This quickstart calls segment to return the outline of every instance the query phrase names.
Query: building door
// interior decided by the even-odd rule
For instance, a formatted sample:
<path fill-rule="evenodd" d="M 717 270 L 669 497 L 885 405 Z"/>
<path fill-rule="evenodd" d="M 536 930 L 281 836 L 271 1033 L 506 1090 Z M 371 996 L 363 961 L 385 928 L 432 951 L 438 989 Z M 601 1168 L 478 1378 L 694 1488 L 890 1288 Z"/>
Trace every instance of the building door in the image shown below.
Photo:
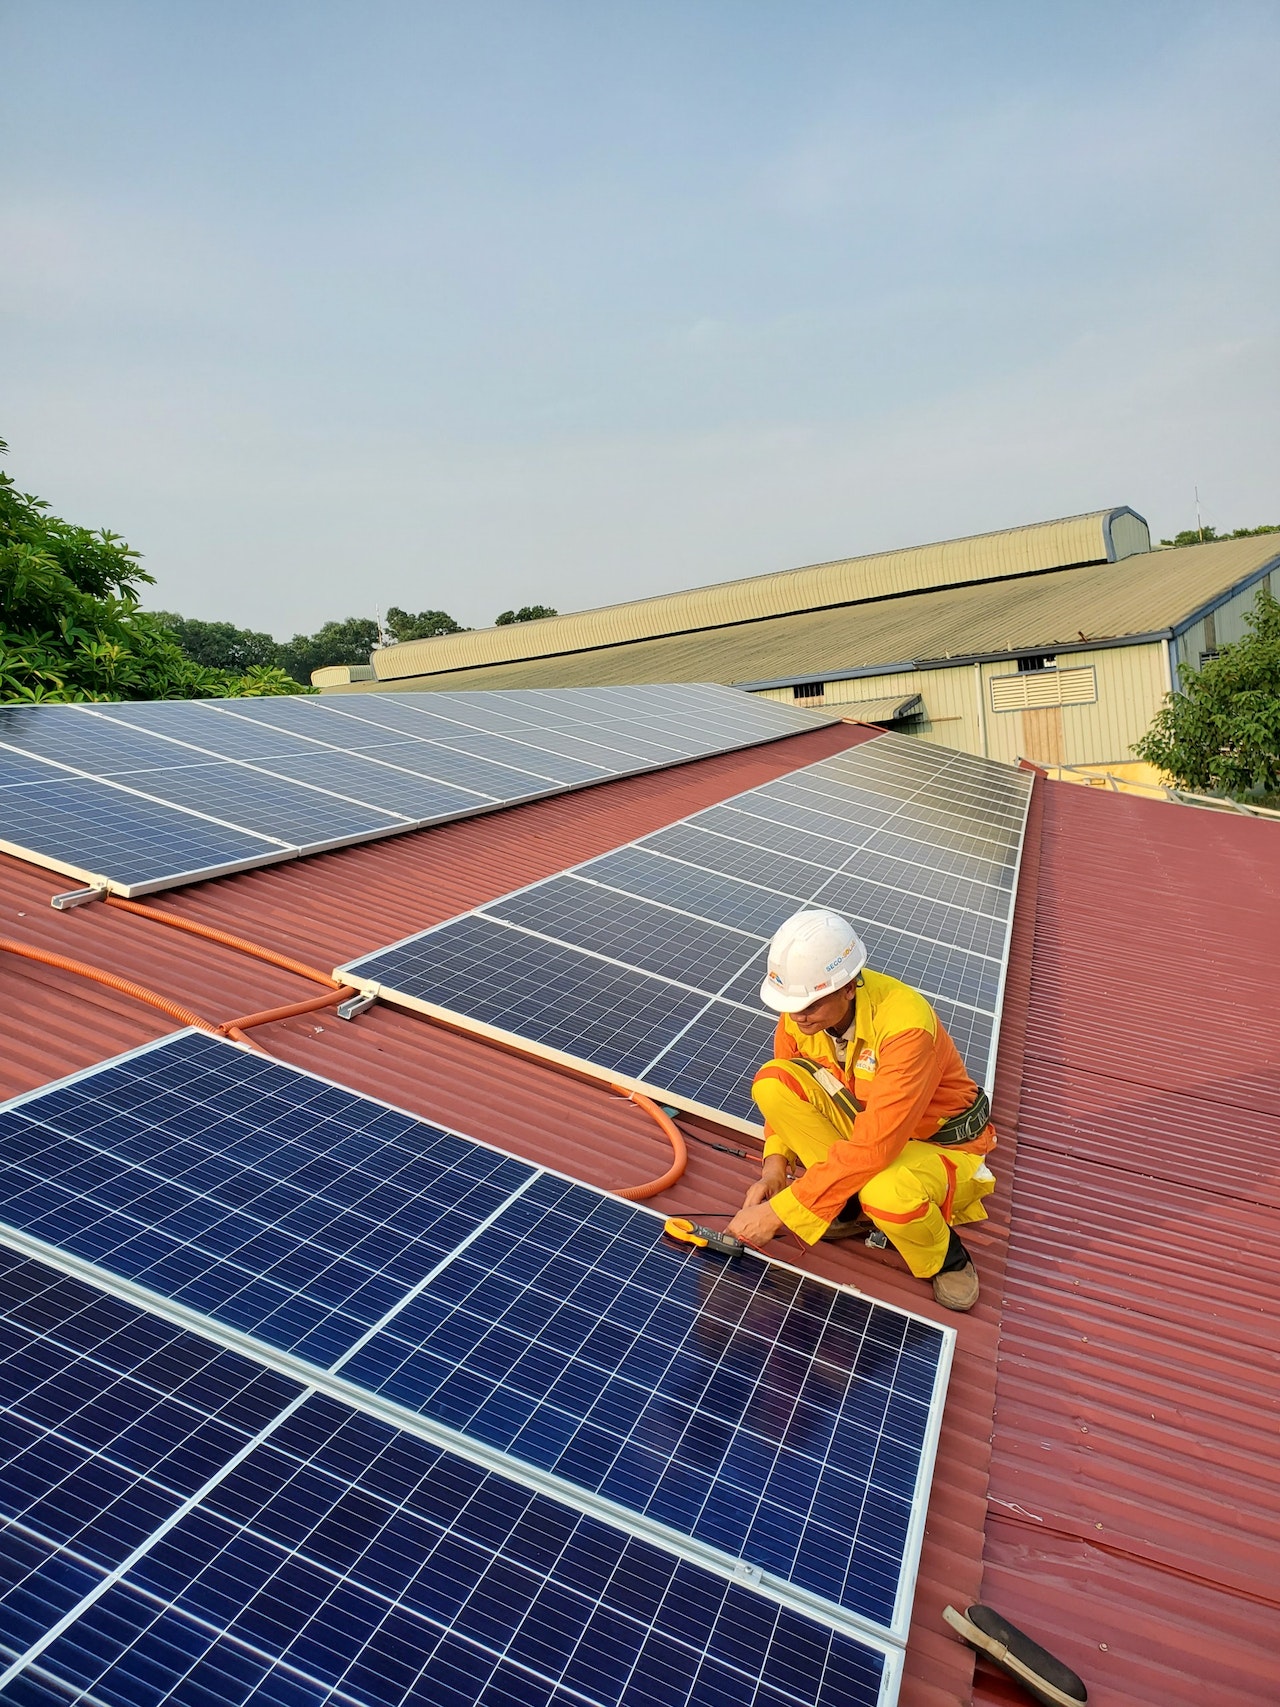
<path fill-rule="evenodd" d="M 1022 755 L 1041 764 L 1065 764 L 1065 743 L 1062 706 L 1023 709 L 1021 713 Z"/>

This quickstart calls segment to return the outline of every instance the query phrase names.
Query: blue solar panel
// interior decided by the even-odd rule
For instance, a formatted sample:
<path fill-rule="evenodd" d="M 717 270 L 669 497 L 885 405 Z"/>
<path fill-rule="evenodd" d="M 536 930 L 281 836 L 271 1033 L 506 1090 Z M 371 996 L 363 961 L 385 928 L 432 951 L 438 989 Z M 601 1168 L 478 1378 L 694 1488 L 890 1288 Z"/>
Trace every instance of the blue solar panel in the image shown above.
<path fill-rule="evenodd" d="M 341 703 L 309 697 L 82 705 L 0 706 L 0 787 L 25 786 L 31 794 L 12 800 L 0 846 L 75 877 L 102 878 L 125 895 L 143 893 L 193 878 L 388 833 L 802 732 L 832 719 L 753 698 L 731 689 L 688 684 L 662 689 L 544 690 L 532 693 L 424 694 L 355 697 Z M 153 798 L 141 800 L 103 790 L 98 779 L 112 777 Z"/>
<path fill-rule="evenodd" d="M 0 1111 L 0 1162 L 6 1182 L 5 1221 L 24 1231 L 226 1324 L 328 1367 L 441 1258 L 534 1174 L 529 1166 L 205 1035 L 190 1032 Z"/>
<path fill-rule="evenodd" d="M 670 977 L 672 968 L 679 966 L 682 983 L 712 993 L 726 985 L 758 951 L 758 939 L 737 929 L 709 922 L 687 912 L 655 905 L 572 875 L 564 875 L 500 900 L 486 910 L 486 916 L 623 963 L 628 966 Z"/>
<path fill-rule="evenodd" d="M 832 1707 L 878 1707 L 897 1678 L 890 1654 L 564 1504 L 319 1396 L 301 1408 L 40 1654 L 3 1696 L 20 1707 L 81 1693 L 110 1707 L 236 1707 L 249 1702 L 291 1707 L 340 1701 L 359 1707 Z"/>
<path fill-rule="evenodd" d="M 119 772 L 114 780 L 156 800 L 196 811 L 303 851 L 349 838 L 408 827 L 407 821 L 367 804 L 342 800 L 332 793 L 306 788 L 241 764 L 213 762 L 175 766 L 165 770 L 132 770 Z"/>
<path fill-rule="evenodd" d="M 544 1046 L 624 1074 L 638 1075 L 669 1039 L 671 1027 L 691 1022 L 705 1008 L 706 998 L 672 983 L 518 931 L 479 914 L 464 916 L 445 936 L 425 935 L 361 963 L 361 977 L 377 980 L 383 967 L 396 988 L 428 988 L 443 1006 L 460 1008 L 474 1019 L 497 1028 L 509 1027 L 512 1015 L 535 1011 L 540 1017 L 538 1041 Z"/>
<path fill-rule="evenodd" d="M 0 1654 L 29 1645 L 174 1513 L 277 1415 L 301 1389 L 287 1378 L 30 1259 L 0 1250 Z"/>
<path fill-rule="evenodd" d="M 19 1703 L 83 1689 L 100 1702 L 306 1700 L 512 1703 L 737 1702 L 790 1707 L 886 1704 L 893 1698 L 951 1341 L 948 1331 L 759 1259 L 730 1265 L 666 1241 L 659 1218 L 203 1034 L 185 1033 L 7 1105 L 0 1118 L 14 1227 L 147 1288 L 207 1314 L 210 1344 L 26 1260 L 0 1270 L 0 1439 L 0 1587 L 16 1612 L 9 1648 L 21 1652 L 77 1605 L 81 1614 L 0 1694 Z M 219 1322 L 295 1354 L 276 1375 L 216 1347 Z M 190 1228 L 188 1286 L 172 1287 L 151 1235 Z M 260 1286 L 273 1275 L 295 1287 L 287 1309 L 265 1315 Z M 239 1314 L 223 1298 L 231 1268 L 255 1305 Z M 303 1404 L 291 1373 L 324 1390 Z M 104 1575 L 141 1551 L 114 1587 Z"/>
<path fill-rule="evenodd" d="M 122 888 L 133 892 L 150 887 L 157 871 L 198 876 L 211 867 L 228 870 L 287 857 L 293 852 L 268 838 L 214 823 L 101 781 L 68 778 L 65 773 L 52 771 L 53 780 L 5 791 L 0 846 L 23 857 L 38 852 L 46 863 L 88 878 L 110 873 Z"/>
<path fill-rule="evenodd" d="M 741 1559 L 888 1629 L 900 1608 L 911 1516 L 928 1475 L 925 1454 L 947 1337 L 938 1328 L 776 1265 L 718 1263 L 665 1239 L 658 1219 L 578 1186 L 545 1175 L 457 1257 L 346 1365 L 347 1378 L 540 1469 Z"/>
<path fill-rule="evenodd" d="M 831 907 L 849 917 L 868 945 L 870 964 L 918 988 L 930 998 L 979 1084 L 990 1085 L 1029 779 L 1024 773 L 901 737 L 883 736 L 722 803 L 634 843 L 341 967 L 343 979 L 375 985 L 384 997 L 524 1038 L 601 1072 L 626 1077 L 679 1104 L 759 1128 L 749 1092 L 754 1069 L 772 1050 L 759 996 L 768 939 L 782 921 L 806 905 Z M 495 996 L 505 978 L 513 979 L 517 1001 Z M 627 1024 L 630 1002 L 640 1023 Z"/>

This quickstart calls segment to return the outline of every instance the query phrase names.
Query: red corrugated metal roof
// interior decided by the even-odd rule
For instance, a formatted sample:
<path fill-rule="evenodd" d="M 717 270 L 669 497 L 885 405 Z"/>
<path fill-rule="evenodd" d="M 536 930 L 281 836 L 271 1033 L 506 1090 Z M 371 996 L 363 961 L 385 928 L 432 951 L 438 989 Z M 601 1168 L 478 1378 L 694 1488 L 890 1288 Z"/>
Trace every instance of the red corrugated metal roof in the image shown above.
<path fill-rule="evenodd" d="M 1280 830 L 1270 824 L 1050 783 L 1039 787 L 1044 813 L 1033 966 L 1024 1050 L 1018 1158 L 1001 1343 L 983 1595 L 1080 1671 L 1096 1707 L 1143 1703 L 1167 1707 L 1273 1707 L 1280 1699 L 1280 1039 L 1276 997 L 1280 946 Z M 991 1704 L 1020 1698 L 982 1664 L 974 1700 Z"/>

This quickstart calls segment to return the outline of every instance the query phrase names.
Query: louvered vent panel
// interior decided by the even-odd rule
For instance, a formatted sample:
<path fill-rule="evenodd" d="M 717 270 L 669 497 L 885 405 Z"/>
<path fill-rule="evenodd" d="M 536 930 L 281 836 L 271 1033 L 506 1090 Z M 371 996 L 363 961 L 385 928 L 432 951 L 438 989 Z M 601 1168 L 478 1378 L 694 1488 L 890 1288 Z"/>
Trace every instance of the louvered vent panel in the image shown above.
<path fill-rule="evenodd" d="M 1066 705 L 1094 703 L 1097 699 L 1096 673 L 1093 665 L 1074 668 L 1033 671 L 992 678 L 990 685 L 992 710 L 1000 712 Z"/>

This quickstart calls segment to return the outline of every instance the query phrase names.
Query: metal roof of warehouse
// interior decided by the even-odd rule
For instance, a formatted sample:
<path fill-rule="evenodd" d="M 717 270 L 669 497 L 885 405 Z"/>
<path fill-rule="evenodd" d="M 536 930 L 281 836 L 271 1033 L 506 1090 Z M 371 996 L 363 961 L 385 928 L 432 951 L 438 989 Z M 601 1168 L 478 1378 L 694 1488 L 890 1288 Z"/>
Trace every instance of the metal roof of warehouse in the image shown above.
<path fill-rule="evenodd" d="M 1280 1392 L 1274 1276 L 1280 1238 L 1280 1075 L 1271 1000 L 1280 941 L 1280 833 L 1270 824 L 1037 781 L 1022 868 L 994 1104 L 1001 1137 L 992 1221 L 972 1237 L 985 1286 L 979 1309 L 963 1320 L 945 1415 L 901 1700 L 908 1707 L 1014 1700 L 940 1623 L 940 1608 L 986 1595 L 1081 1671 L 1097 1704 L 1272 1703 L 1280 1562 Z M 463 822 L 191 886 L 162 898 L 162 908 L 327 967 L 874 734 L 839 726 Z M 254 1034 L 277 1057 L 610 1189 L 659 1173 L 666 1159 L 649 1123 L 602 1088 L 380 1004 L 348 1026 L 327 1011 L 280 1022 Z M 293 975 L 107 907 L 51 912 L 57 877 L 0 855 L 0 932 L 136 979 L 218 1021 L 310 993 Z M 41 1084 L 172 1030 L 160 1014 L 71 975 L 4 956 L 5 1021 L 0 1095 Z M 936 1307 L 891 1255 L 834 1245 L 799 1260 L 926 1315 Z M 686 1178 L 655 1204 L 679 1210 L 737 1202 L 750 1164 L 695 1141 Z M 738 1139 L 690 1119 L 685 1130 L 736 1150 Z"/>
<path fill-rule="evenodd" d="M 1076 648 L 1164 636 L 1229 589 L 1253 579 L 1280 562 L 1275 537 L 1262 536 L 1132 556 L 1121 561 L 912 593 L 849 606 L 776 616 L 576 652 L 377 683 L 375 691 L 604 685 L 691 680 L 711 680 L 754 685 L 912 667 L 918 663 Z M 370 691 L 370 684 L 344 691 Z"/>

